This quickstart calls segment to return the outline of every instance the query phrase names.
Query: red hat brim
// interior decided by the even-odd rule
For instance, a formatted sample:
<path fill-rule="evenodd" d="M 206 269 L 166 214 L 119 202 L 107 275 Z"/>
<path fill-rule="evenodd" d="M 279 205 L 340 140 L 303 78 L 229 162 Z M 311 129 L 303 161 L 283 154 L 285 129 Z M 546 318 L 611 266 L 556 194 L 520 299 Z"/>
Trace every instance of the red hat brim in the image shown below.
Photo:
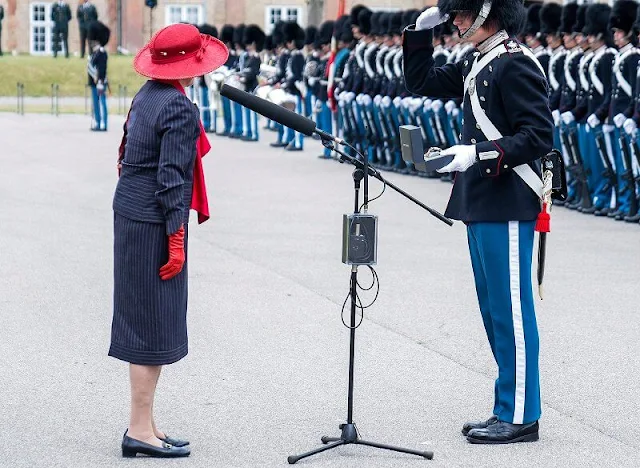
<path fill-rule="evenodd" d="M 149 78 L 164 80 L 174 80 L 187 79 L 204 75 L 213 71 L 220 67 L 227 61 L 229 54 L 227 47 L 220 41 L 210 36 L 201 34 L 202 37 L 209 42 L 200 60 L 194 56 L 186 58 L 183 60 L 165 63 L 154 63 L 151 54 L 149 44 L 145 46 L 136 54 L 133 64 L 135 70 L 140 74 Z"/>

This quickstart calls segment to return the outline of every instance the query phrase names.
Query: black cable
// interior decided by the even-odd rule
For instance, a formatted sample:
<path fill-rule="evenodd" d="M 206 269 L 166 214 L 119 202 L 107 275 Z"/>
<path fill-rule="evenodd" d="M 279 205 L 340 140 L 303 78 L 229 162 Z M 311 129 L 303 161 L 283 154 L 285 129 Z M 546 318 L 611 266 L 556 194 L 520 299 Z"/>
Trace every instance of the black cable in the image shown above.
<path fill-rule="evenodd" d="M 345 308 L 347 303 L 351 297 L 351 288 L 343 303 L 341 310 L 341 319 L 344 326 L 349 329 L 357 329 L 362 324 L 364 317 L 364 309 L 370 308 L 376 301 L 379 295 L 380 289 L 380 284 L 378 275 L 374 268 L 369 265 L 366 265 L 370 270 L 372 274 L 372 285 L 364 289 L 356 279 L 356 287 L 364 291 L 368 291 L 376 287 L 376 292 L 374 297 L 369 304 L 363 305 L 360 295 L 356 291 L 355 304 L 356 309 L 360 311 L 360 321 L 353 327 L 347 324 L 344 317 Z"/>

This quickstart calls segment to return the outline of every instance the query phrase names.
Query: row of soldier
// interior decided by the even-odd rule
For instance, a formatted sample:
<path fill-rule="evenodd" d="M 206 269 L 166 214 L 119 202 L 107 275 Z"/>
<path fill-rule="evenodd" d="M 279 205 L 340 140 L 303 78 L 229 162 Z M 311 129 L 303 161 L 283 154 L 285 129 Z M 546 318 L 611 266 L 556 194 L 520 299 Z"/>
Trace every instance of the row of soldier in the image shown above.
<path fill-rule="evenodd" d="M 400 125 L 412 124 L 421 128 L 425 147 L 448 147 L 459 143 L 462 124 L 461 102 L 417 97 L 407 92 L 403 78 L 402 32 L 407 25 L 414 24 L 421 11 L 379 12 L 357 5 L 346 16 L 304 30 L 294 22 L 276 23 L 271 35 L 267 35 L 256 25 L 223 26 L 219 37 L 232 52 L 226 66 L 209 77 L 203 77 L 194 87 L 194 98 L 201 107 L 205 128 L 221 135 L 257 142 L 259 131 L 257 114 L 221 97 L 217 91 L 223 82 L 268 99 L 315 120 L 319 128 L 348 140 L 378 168 L 451 181 L 450 176 L 419 173 L 402 159 L 399 132 Z M 640 51 L 636 46 L 640 30 L 640 11 L 635 0 L 618 0 L 612 8 L 603 4 L 531 4 L 519 39 L 532 50 L 548 76 L 551 106 L 556 126 L 556 146 L 564 156 L 569 186 L 569 197 L 564 206 L 583 212 L 637 223 L 640 219 L 638 212 L 638 183 L 640 179 L 640 151 L 636 139 L 640 113 L 638 62 Z M 467 60 L 476 50 L 460 41 L 456 29 L 445 23 L 435 29 L 433 46 L 437 64 Z M 303 151 L 304 136 L 269 120 L 265 128 L 277 132 L 277 139 L 270 145 L 292 151 Z M 202 32 L 217 36 L 216 29 L 204 24 Z M 322 158 L 332 158 L 331 151 L 326 148 Z M 218 128 L 218 115 L 221 111 L 223 127 Z"/>

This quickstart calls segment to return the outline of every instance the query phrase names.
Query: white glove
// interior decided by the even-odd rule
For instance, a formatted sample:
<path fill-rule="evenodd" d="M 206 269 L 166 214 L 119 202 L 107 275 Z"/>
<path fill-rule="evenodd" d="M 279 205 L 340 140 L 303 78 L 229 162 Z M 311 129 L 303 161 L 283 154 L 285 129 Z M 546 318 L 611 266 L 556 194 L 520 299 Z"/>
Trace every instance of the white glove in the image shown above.
<path fill-rule="evenodd" d="M 568 111 L 561 114 L 561 118 L 565 125 L 568 125 L 575 121 L 575 118 L 571 111 Z"/>
<path fill-rule="evenodd" d="M 591 114 L 587 119 L 587 124 L 592 128 L 594 128 L 600 125 L 601 122 L 595 114 Z"/>
<path fill-rule="evenodd" d="M 459 115 L 460 111 L 457 107 L 453 109 L 452 114 L 451 112 L 452 117 L 457 118 Z"/>
<path fill-rule="evenodd" d="M 634 136 L 636 132 L 637 126 L 634 120 L 629 118 L 628 120 L 627 118 L 623 124 L 624 131 L 630 136 Z"/>
<path fill-rule="evenodd" d="M 392 102 L 391 98 L 388 96 L 384 96 L 381 101 L 383 106 L 386 108 L 390 107 L 390 106 Z"/>
<path fill-rule="evenodd" d="M 438 100 L 433 101 L 433 102 L 431 107 L 434 113 L 437 113 L 442 109 L 443 105 L 442 101 Z"/>
<path fill-rule="evenodd" d="M 308 80 L 308 82 L 310 86 L 314 86 L 317 83 L 318 79 L 319 78 L 313 77 L 309 77 Z"/>
<path fill-rule="evenodd" d="M 409 108 L 412 98 L 410 97 L 404 97 L 406 98 L 402 98 L 402 107 L 405 108 Z"/>
<path fill-rule="evenodd" d="M 361 105 L 368 106 L 372 103 L 372 98 L 368 95 L 362 95 L 361 101 Z"/>
<path fill-rule="evenodd" d="M 477 158 L 475 145 L 456 145 L 444 150 L 440 154 L 443 156 L 450 155 L 454 155 L 454 159 L 447 165 L 436 171 L 440 173 L 451 172 L 464 172 L 475 163 Z"/>
<path fill-rule="evenodd" d="M 555 127 L 559 127 L 561 123 L 561 116 L 560 111 L 556 109 L 557 110 L 552 111 L 552 115 Z"/>
<path fill-rule="evenodd" d="M 422 99 L 420 98 L 412 98 L 412 99 L 409 106 L 409 110 L 413 113 L 414 113 L 419 109 L 422 107 Z"/>
<path fill-rule="evenodd" d="M 429 111 L 433 102 L 431 99 L 426 99 L 423 104 L 423 108 L 425 111 Z"/>
<path fill-rule="evenodd" d="M 626 119 L 626 117 L 621 113 L 620 113 L 615 116 L 614 116 L 613 120 L 614 124 L 617 128 L 621 128 L 623 126 Z"/>
<path fill-rule="evenodd" d="M 436 26 L 447 21 L 450 15 L 441 15 L 438 7 L 430 7 L 420 14 L 416 21 L 416 30 L 432 29 Z"/>
<path fill-rule="evenodd" d="M 402 98 L 398 96 L 397 96 L 393 99 L 393 103 L 395 107 L 399 108 L 402 102 Z"/>
<path fill-rule="evenodd" d="M 98 82 L 96 85 L 96 88 L 98 92 L 102 93 L 104 90 L 104 84 L 102 82 Z"/>
<path fill-rule="evenodd" d="M 454 111 L 453 110 L 457 108 L 456 103 L 453 101 L 447 101 L 444 106 L 447 113 L 450 114 Z"/>
<path fill-rule="evenodd" d="M 373 101 L 376 106 L 380 106 L 381 103 L 383 98 L 382 97 L 381 95 L 376 95 L 373 100 Z"/>

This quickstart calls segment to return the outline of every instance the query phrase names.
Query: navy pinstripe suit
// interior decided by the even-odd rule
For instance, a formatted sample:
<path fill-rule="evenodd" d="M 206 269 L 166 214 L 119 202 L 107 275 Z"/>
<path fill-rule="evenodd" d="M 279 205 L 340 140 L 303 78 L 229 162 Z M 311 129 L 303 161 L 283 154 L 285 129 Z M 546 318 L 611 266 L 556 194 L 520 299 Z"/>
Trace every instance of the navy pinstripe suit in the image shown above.
<path fill-rule="evenodd" d="M 198 111 L 188 98 L 171 85 L 149 80 L 141 89 L 134 99 L 125 129 L 126 141 L 121 173 L 114 197 L 114 308 L 109 355 L 134 364 L 145 365 L 161 365 L 173 363 L 184 357 L 188 351 L 187 323 L 186 319 L 188 288 L 187 261 L 180 274 L 164 282 L 159 275 L 159 269 L 168 259 L 168 247 L 167 236 L 177 231 L 181 225 L 185 224 L 185 255 L 188 237 L 187 225 L 193 184 L 193 171 L 196 154 L 196 142 L 200 132 Z"/>
<path fill-rule="evenodd" d="M 155 81 L 148 81 L 135 96 L 127 124 L 127 138 L 121 174 L 115 194 L 113 204 L 114 211 L 130 219 L 152 223 L 166 223 L 166 234 L 177 232 L 181 224 L 188 222 L 193 180 L 193 166 L 196 155 L 196 141 L 199 135 L 199 117 L 197 109 L 190 100 L 171 85 Z"/>

